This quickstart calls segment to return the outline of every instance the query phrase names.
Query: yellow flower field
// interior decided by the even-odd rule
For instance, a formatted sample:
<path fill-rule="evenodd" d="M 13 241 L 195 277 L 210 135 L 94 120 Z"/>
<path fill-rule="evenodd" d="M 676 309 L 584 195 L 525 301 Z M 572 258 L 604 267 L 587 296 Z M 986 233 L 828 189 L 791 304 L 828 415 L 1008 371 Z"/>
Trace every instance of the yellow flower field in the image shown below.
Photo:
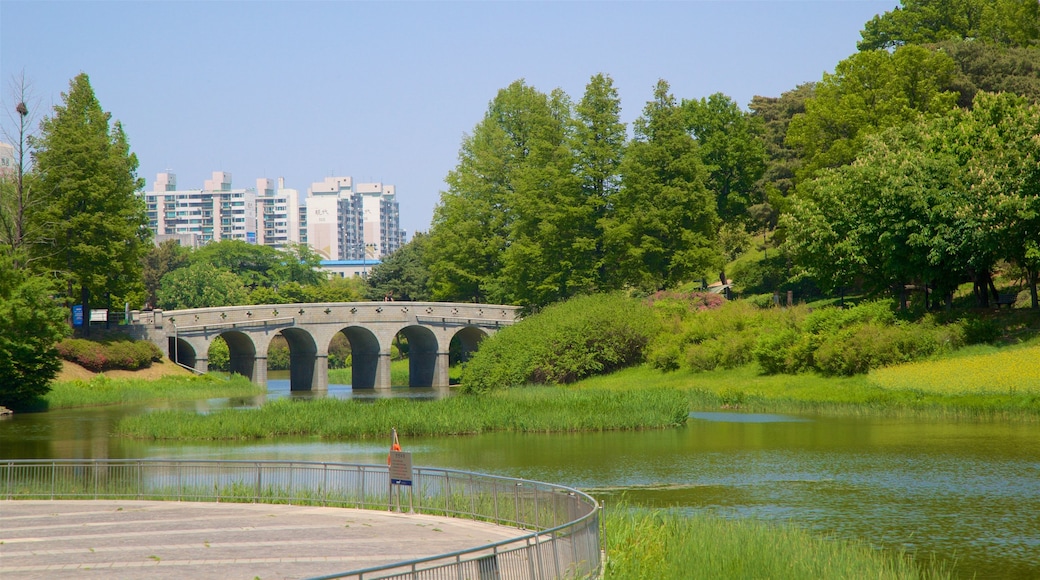
<path fill-rule="evenodd" d="M 913 390 L 945 394 L 990 393 L 1040 394 L 1040 345 L 983 355 L 943 360 L 911 363 L 871 371 L 868 377 L 869 383 L 883 388 L 897 390 Z"/>

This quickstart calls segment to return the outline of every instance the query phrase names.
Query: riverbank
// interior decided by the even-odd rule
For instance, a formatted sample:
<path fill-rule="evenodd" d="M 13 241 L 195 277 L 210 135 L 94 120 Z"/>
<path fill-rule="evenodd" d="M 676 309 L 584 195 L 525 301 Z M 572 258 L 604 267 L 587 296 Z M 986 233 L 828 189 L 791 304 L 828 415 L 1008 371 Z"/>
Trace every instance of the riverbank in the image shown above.
<path fill-rule="evenodd" d="M 595 377 L 578 383 L 583 388 L 621 388 L 644 384 L 679 389 L 687 394 L 692 409 L 726 409 L 759 412 L 809 413 L 827 415 L 930 416 L 954 419 L 988 418 L 1021 421 L 1040 421 L 1040 344 L 1035 340 L 1022 345 L 1002 348 L 971 347 L 939 359 L 893 366 L 850 377 L 824 377 L 814 373 L 765 375 L 755 363 L 732 369 L 700 372 L 678 371 L 666 373 L 645 366 L 629 368 L 610 375 Z"/>
<path fill-rule="evenodd" d="M 51 389 L 42 399 L 42 410 L 50 410 L 81 407 L 133 404 L 151 401 L 166 401 L 253 396 L 266 393 L 265 387 L 252 384 L 249 380 L 237 375 L 227 378 L 214 375 L 196 375 L 185 369 L 167 361 L 153 363 L 150 367 L 133 371 L 119 370 L 96 373 L 65 360 L 57 381 L 51 384 Z"/>

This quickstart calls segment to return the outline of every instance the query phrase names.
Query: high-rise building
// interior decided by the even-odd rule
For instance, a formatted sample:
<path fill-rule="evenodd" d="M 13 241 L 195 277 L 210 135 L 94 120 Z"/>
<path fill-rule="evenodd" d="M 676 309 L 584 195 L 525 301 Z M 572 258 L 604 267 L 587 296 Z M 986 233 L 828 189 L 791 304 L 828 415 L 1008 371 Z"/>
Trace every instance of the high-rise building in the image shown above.
<path fill-rule="evenodd" d="M 285 187 L 283 178 L 278 178 L 276 190 L 274 180 L 260 177 L 257 181 L 257 206 L 258 220 L 257 243 L 281 249 L 292 243 L 300 243 L 300 210 L 299 195 L 297 190 Z"/>
<path fill-rule="evenodd" d="M 360 183 L 355 185 L 351 177 L 328 177 L 324 181 L 313 183 L 306 198 L 306 241 L 313 250 L 328 260 L 376 260 L 392 253 L 405 243 L 406 234 L 399 226 L 399 209 L 394 186 L 380 183 Z"/>
<path fill-rule="evenodd" d="M 9 144 L 0 142 L 0 177 L 12 177 L 17 175 L 17 162 L 15 156 L 15 148 Z"/>
<path fill-rule="evenodd" d="M 177 190 L 176 175 L 171 172 L 158 173 L 152 191 L 142 193 L 146 201 L 149 223 L 158 242 L 175 236 L 187 245 L 197 246 L 213 241 L 233 239 L 280 248 L 292 243 L 306 244 L 326 261 L 361 261 L 363 270 L 366 261 L 377 261 L 400 248 L 406 241 L 406 232 L 400 229 L 399 207 L 394 186 L 381 183 L 355 183 L 351 177 L 329 177 L 313 184 L 302 201 L 297 190 L 285 187 L 284 179 L 257 178 L 255 189 L 231 189 L 231 174 L 217 171 L 199 190 Z"/>
<path fill-rule="evenodd" d="M 150 226 L 158 242 L 168 237 L 181 239 L 194 238 L 191 245 L 200 245 L 213 241 L 235 239 L 257 244 L 257 222 L 256 191 L 249 189 L 231 189 L 231 173 L 217 171 L 201 190 L 178 190 L 176 186 L 176 175 L 171 172 L 159 173 L 153 186 L 153 191 L 143 192 Z"/>

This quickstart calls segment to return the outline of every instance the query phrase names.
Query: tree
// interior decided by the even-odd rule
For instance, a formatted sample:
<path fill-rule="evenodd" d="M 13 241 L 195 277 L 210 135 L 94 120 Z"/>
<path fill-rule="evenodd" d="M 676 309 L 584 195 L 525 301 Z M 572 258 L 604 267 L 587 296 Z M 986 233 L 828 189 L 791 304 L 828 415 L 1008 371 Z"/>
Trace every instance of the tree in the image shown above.
<path fill-rule="evenodd" d="M 416 301 L 425 301 L 429 299 L 427 286 L 428 272 L 423 262 L 423 257 L 428 239 L 427 235 L 421 232 L 415 234 L 410 241 L 373 268 L 367 279 L 365 296 L 371 300 L 382 300 L 389 297 L 395 300 Z"/>
<path fill-rule="evenodd" d="M 62 366 L 54 345 L 67 334 L 64 310 L 51 297 L 52 289 L 47 278 L 30 276 L 24 267 L 19 267 L 12 253 L 0 252 L 0 405 L 21 409 L 49 391 L 49 385 Z"/>
<path fill-rule="evenodd" d="M 798 179 L 806 179 L 822 168 L 837 167 L 851 162 L 862 148 L 865 137 L 891 127 L 915 122 L 920 115 L 940 115 L 948 113 L 955 105 L 957 94 L 949 90 L 955 66 L 949 56 L 918 46 L 903 46 L 890 53 L 880 50 L 857 53 L 838 63 L 833 74 L 827 74 L 815 85 L 814 96 L 806 102 L 806 112 L 793 118 L 788 129 L 787 143 L 800 149 L 806 162 Z"/>
<path fill-rule="evenodd" d="M 580 230 L 588 230 L 589 217 L 583 206 L 579 184 L 573 172 L 574 158 L 569 146 L 571 111 L 571 101 L 560 89 L 547 96 L 532 90 L 514 94 L 508 105 L 518 113 L 513 118 L 523 123 L 509 128 L 511 136 L 523 132 L 521 154 L 516 156 L 509 202 L 508 244 L 504 249 L 501 268 L 488 285 L 489 295 L 493 300 L 527 306 L 544 306 L 571 294 L 583 276 L 574 272 L 589 254 L 574 249 L 575 238 Z"/>
<path fill-rule="evenodd" d="M 196 262 L 189 266 L 171 271 L 162 278 L 158 295 L 158 306 L 168 310 L 238 305 L 247 303 L 249 295 L 243 284 L 242 279 L 228 271 L 219 269 L 207 262 Z"/>
<path fill-rule="evenodd" d="M 430 231 L 430 251 L 424 254 L 430 275 L 429 284 L 433 299 L 453 301 L 485 301 L 494 290 L 490 287 L 502 266 L 501 257 L 507 245 L 508 227 L 512 219 L 511 210 L 514 174 L 520 161 L 527 152 L 527 129 L 521 109 L 512 104 L 519 96 L 536 91 L 520 81 L 516 81 L 510 87 L 500 90 L 472 134 L 464 138 L 460 149 L 458 165 L 446 177 L 448 187 L 435 208 Z"/>
<path fill-rule="evenodd" d="M 593 291 L 604 286 L 607 277 L 604 259 L 603 230 L 604 220 L 610 212 L 621 184 L 620 167 L 627 138 L 625 124 L 620 121 L 621 103 L 612 79 L 608 75 L 598 74 L 591 78 L 580 102 L 576 105 L 571 142 L 575 164 L 574 170 L 580 189 L 580 203 L 567 229 L 573 233 L 572 246 L 574 251 L 572 285 L 574 291 Z"/>
<path fill-rule="evenodd" d="M 682 107 L 686 116 L 686 128 L 697 140 L 701 157 L 708 171 L 707 187 L 715 195 L 718 217 L 725 222 L 738 221 L 746 224 L 749 220 L 747 207 L 766 200 L 758 194 L 756 185 L 765 169 L 766 153 L 762 137 L 762 120 L 743 112 L 733 100 L 718 92 L 704 99 L 682 101 Z"/>
<path fill-rule="evenodd" d="M 136 175 L 138 160 L 130 150 L 126 135 L 120 123 L 110 124 L 110 114 L 103 111 L 85 73 L 71 80 L 69 93 L 62 93 L 62 104 L 55 106 L 53 116 L 42 120 L 39 138 L 33 138 L 35 168 L 39 193 L 46 202 L 29 217 L 40 231 L 49 233 L 37 249 L 46 265 L 66 282 L 69 299 L 73 294 L 73 286 L 78 284 L 80 301 L 85 312 L 89 312 L 93 296 L 123 295 L 141 287 L 141 258 L 148 251 L 150 237 L 144 203 L 136 193 L 144 184 Z M 89 324 L 83 331 L 89 333 Z"/>
<path fill-rule="evenodd" d="M 30 227 L 28 216 L 40 205 L 40 199 L 33 184 L 30 163 L 33 151 L 32 142 L 33 133 L 31 128 L 35 121 L 36 106 L 30 92 L 30 87 L 23 73 L 12 82 L 12 93 L 16 104 L 5 109 L 16 128 L 11 130 L 5 125 L 3 134 L 7 140 L 13 143 L 13 167 L 0 167 L 0 243 L 7 246 L 21 260 L 32 258 L 22 251 L 33 244 L 37 237 Z"/>
<path fill-rule="evenodd" d="M 145 288 L 147 305 L 154 306 L 158 304 L 158 294 L 163 276 L 172 271 L 185 266 L 189 263 L 190 251 L 186 248 L 182 247 L 177 240 L 166 240 L 158 245 L 150 248 L 148 252 L 142 259 L 142 277 Z"/>
<path fill-rule="evenodd" d="M 718 224 L 715 201 L 704 185 L 707 173 L 700 159 L 696 143 L 686 130 L 683 111 L 669 92 L 669 85 L 661 79 L 655 88 L 653 100 L 649 101 L 634 126 L 635 139 L 628 145 L 621 167 L 622 181 L 611 215 L 603 221 L 608 263 L 614 267 L 613 281 L 616 287 L 631 286 L 646 291 L 654 291 L 686 281 L 720 264 L 721 254 L 715 241 Z"/>
<path fill-rule="evenodd" d="M 951 40 L 970 40 L 991 42 L 1014 46 L 1024 46 L 1035 45 L 1040 39 L 1040 10 L 1035 0 L 901 0 L 902 6 L 873 18 L 865 24 L 858 47 L 862 51 L 895 48 L 910 44 L 925 44 Z"/>
<path fill-rule="evenodd" d="M 959 92 L 958 106 L 970 109 L 977 93 L 982 91 L 996 93 L 1005 92 L 1021 95 L 1033 103 L 1040 103 L 1040 47 L 1027 48 L 964 40 L 940 42 L 934 49 L 949 55 L 959 68 L 951 83 L 951 89 Z"/>
<path fill-rule="evenodd" d="M 244 285 L 252 289 L 271 286 L 281 280 L 276 277 L 284 259 L 278 250 L 267 246 L 251 244 L 241 240 L 222 240 L 204 245 L 190 255 L 192 264 L 204 263 L 236 275 Z"/>
<path fill-rule="evenodd" d="M 291 282 L 306 286 L 318 285 L 326 280 L 326 274 L 321 269 L 321 256 L 315 252 L 306 244 L 289 243 L 281 252 L 278 263 L 273 267 L 273 277 L 278 283 Z"/>
<path fill-rule="evenodd" d="M 757 189 L 763 192 L 770 205 L 775 209 L 780 199 L 792 193 L 795 183 L 795 176 L 801 166 L 802 160 L 796 148 L 786 143 L 789 124 L 796 115 L 804 113 L 806 101 L 813 96 L 814 83 L 805 83 L 793 89 L 782 93 L 780 97 L 772 97 L 754 96 L 749 106 L 753 116 L 761 120 L 763 128 L 762 137 L 767 156 L 766 166 Z"/>

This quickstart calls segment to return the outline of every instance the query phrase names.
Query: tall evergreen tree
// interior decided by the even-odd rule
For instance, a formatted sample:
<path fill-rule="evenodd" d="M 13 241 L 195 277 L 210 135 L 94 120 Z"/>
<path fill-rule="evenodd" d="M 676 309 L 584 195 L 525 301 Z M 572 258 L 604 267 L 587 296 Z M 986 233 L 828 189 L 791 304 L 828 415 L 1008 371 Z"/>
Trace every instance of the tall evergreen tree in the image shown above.
<path fill-rule="evenodd" d="M 75 286 L 85 313 L 89 311 L 95 297 L 115 295 L 124 296 L 141 288 L 141 259 L 148 250 L 150 235 L 147 225 L 144 202 L 136 193 L 144 184 L 137 176 L 138 159 L 130 150 L 126 135 L 120 123 L 110 124 L 110 114 L 103 111 L 85 74 L 81 73 L 70 82 L 70 91 L 62 94 L 62 103 L 54 107 L 53 115 L 41 121 L 39 138 L 34 140 L 38 192 L 48 201 L 31 219 L 44 231 L 52 234 L 38 249 L 45 264 L 65 281 L 69 300 L 73 300 Z"/>
<path fill-rule="evenodd" d="M 604 220 L 608 262 L 613 268 L 614 286 L 630 286 L 653 292 L 688 280 L 721 263 L 716 238 L 718 223 L 714 199 L 705 186 L 707 173 L 701 161 L 695 141 L 686 130 L 683 111 L 669 91 L 669 85 L 661 79 L 655 88 L 653 100 L 647 103 L 642 116 L 634 124 L 635 137 L 626 150 L 622 166 L 622 185 L 616 196 L 611 216 Z"/>
<path fill-rule="evenodd" d="M 578 179 L 580 190 L 580 211 L 570 226 L 575 234 L 574 245 L 578 262 L 574 283 L 577 290 L 594 290 L 604 287 L 606 281 L 603 239 L 604 220 L 610 212 L 621 183 L 620 167 L 627 137 L 625 124 L 620 120 L 621 102 L 611 77 L 598 73 L 590 79 L 582 99 L 575 107 L 574 130 L 571 137 L 575 163 L 574 172 Z"/>

